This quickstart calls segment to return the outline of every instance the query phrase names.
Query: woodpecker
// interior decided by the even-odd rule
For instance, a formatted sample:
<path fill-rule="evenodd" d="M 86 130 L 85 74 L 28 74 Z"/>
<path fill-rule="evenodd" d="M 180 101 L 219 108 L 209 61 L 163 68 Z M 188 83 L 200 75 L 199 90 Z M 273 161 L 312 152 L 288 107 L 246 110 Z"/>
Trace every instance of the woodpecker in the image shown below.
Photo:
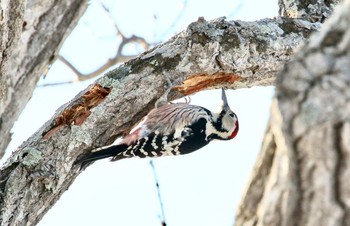
<path fill-rule="evenodd" d="M 213 140 L 229 140 L 234 138 L 237 134 L 239 129 L 239 125 L 237 116 L 229 107 L 224 89 L 222 89 L 222 105 L 219 113 L 214 113 L 205 108 L 187 103 L 168 103 L 162 106 L 157 107 L 149 112 L 145 119 L 139 127 L 121 140 L 118 144 L 97 149 L 76 162 L 84 165 L 90 162 L 97 160 L 111 157 L 111 161 L 115 161 L 126 158 L 138 157 L 142 158 L 151 157 L 171 156 L 187 154 L 195 151 L 206 145 Z"/>

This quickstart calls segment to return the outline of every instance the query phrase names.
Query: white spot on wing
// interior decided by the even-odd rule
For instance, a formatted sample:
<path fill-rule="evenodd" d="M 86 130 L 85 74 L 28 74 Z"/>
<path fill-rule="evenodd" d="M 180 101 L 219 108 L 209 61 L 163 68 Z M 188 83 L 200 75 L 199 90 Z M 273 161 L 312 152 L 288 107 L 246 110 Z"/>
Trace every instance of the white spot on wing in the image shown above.
<path fill-rule="evenodd" d="M 175 153 L 175 155 L 180 155 L 181 153 L 179 151 L 179 146 L 180 146 L 182 142 L 180 143 L 179 144 L 179 145 L 175 147 L 174 151 Z"/>
<path fill-rule="evenodd" d="M 158 149 L 158 147 L 156 143 L 156 138 L 157 138 L 159 133 L 154 133 L 156 134 L 153 139 L 151 144 L 154 149 Z"/>
<path fill-rule="evenodd" d="M 167 156 L 180 155 L 179 147 L 184 140 L 183 138 L 179 138 L 181 139 L 176 139 L 168 143 L 165 143 L 163 147 L 164 152 L 162 152 L 162 156 Z"/>
<path fill-rule="evenodd" d="M 148 137 L 144 137 L 144 141 L 142 145 L 139 150 L 140 150 L 140 152 L 146 156 L 149 154 L 144 150 L 144 146 L 145 146 L 149 138 Z"/>
<path fill-rule="evenodd" d="M 167 143 L 167 141 L 168 137 L 166 136 L 165 135 L 162 139 L 162 144 L 164 147 Z"/>

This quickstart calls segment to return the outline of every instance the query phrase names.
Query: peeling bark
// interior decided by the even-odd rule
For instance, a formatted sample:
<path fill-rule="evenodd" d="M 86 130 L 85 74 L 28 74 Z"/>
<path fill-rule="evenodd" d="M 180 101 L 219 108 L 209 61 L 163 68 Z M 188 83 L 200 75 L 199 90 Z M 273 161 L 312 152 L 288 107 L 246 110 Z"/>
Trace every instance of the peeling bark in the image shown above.
<path fill-rule="evenodd" d="M 156 100 L 165 92 L 166 76 L 176 85 L 170 95 L 170 100 L 189 93 L 188 88 L 196 92 L 200 90 L 221 87 L 226 87 L 234 89 L 259 85 L 272 85 L 275 81 L 276 73 L 291 57 L 296 49 L 306 41 L 312 31 L 317 29 L 319 25 L 298 19 L 281 18 L 260 20 L 255 22 L 232 21 L 228 22 L 223 19 L 208 22 L 201 18 L 197 22 L 190 24 L 186 30 L 164 43 L 111 71 L 84 90 L 71 101 L 57 110 L 55 115 L 32 136 L 16 150 L 0 171 L 0 221 L 2 225 L 18 225 L 22 222 L 27 222 L 27 225 L 35 225 L 70 185 L 82 170 L 72 164 L 78 156 L 95 148 L 112 143 L 116 138 L 126 133 L 153 107 Z M 94 91 L 98 86 L 109 91 L 100 103 L 91 105 L 85 112 L 78 106 L 85 106 L 87 93 L 90 99 L 100 95 Z M 60 124 L 62 117 L 67 120 Z M 75 123 L 78 117 L 79 124 Z"/>
<path fill-rule="evenodd" d="M 0 16 L 1 14 L 0 35 L 0 136 L 0 158 L 2 157 L 7 146 L 11 139 L 10 131 L 14 123 L 30 98 L 36 86 L 38 80 L 47 70 L 54 61 L 62 43 L 67 36 L 77 23 L 78 20 L 85 10 L 87 6 L 87 1 L 72 0 L 66 1 L 34 1 L 7 0 L 1 1 Z"/>
<path fill-rule="evenodd" d="M 264 160 L 257 162 L 251 179 L 237 212 L 236 225 L 268 225 L 339 226 L 350 225 L 349 198 L 350 190 L 348 184 L 348 180 L 350 169 L 349 159 L 350 143 L 349 123 L 350 107 L 349 96 L 350 74 L 349 70 L 350 62 L 350 1 L 346 1 L 335 12 L 333 16 L 324 25 L 320 32 L 312 36 L 309 43 L 296 55 L 295 59 L 286 65 L 280 74 L 276 83 L 276 94 L 273 103 L 268 131 L 265 135 L 265 143 L 273 143 L 277 144 L 270 151 L 274 153 L 273 159 L 266 159 L 264 145 L 259 158 Z M 259 177 L 260 171 L 269 171 L 268 175 L 264 175 L 259 184 L 255 183 L 255 178 Z M 260 194 L 255 196 L 250 194 Z"/>

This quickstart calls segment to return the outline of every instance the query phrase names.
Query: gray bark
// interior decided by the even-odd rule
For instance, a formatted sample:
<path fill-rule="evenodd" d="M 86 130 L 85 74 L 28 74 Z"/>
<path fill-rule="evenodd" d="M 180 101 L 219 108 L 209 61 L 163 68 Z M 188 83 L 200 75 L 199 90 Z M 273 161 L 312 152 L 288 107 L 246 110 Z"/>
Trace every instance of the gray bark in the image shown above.
<path fill-rule="evenodd" d="M 312 22 L 322 22 L 326 19 L 332 14 L 334 6 L 340 2 L 340 0 L 279 0 L 279 11 L 280 15 L 284 17 L 295 18 L 302 18 Z"/>
<path fill-rule="evenodd" d="M 334 13 L 330 20 L 325 23 L 320 32 L 312 36 L 309 43 L 296 55 L 295 59 L 285 66 L 276 83 L 276 92 L 271 111 L 271 118 L 266 132 L 262 149 L 250 180 L 243 196 L 237 212 L 236 225 L 267 225 L 338 226 L 350 225 L 350 190 L 349 186 L 350 164 L 350 116 L 350 70 L 350 1 L 346 0 Z"/>
<path fill-rule="evenodd" d="M 254 22 L 233 21 L 229 23 L 223 19 L 208 22 L 201 18 L 197 22 L 190 24 L 188 28 L 168 41 L 111 71 L 84 90 L 71 101 L 57 110 L 56 114 L 31 137 L 16 150 L 0 171 L 0 225 L 20 225 L 24 222 L 28 225 L 35 225 L 70 185 L 81 171 L 73 162 L 81 155 L 97 147 L 112 143 L 116 138 L 126 133 L 153 107 L 156 100 L 165 92 L 167 84 L 165 75 L 176 85 L 170 95 L 170 99 L 193 93 L 205 89 L 226 87 L 234 89 L 259 85 L 274 85 L 276 73 L 291 57 L 296 49 L 306 41 L 312 31 L 318 28 L 319 24 L 315 24 L 299 19 L 282 18 L 266 19 Z"/>
<path fill-rule="evenodd" d="M 2 157 L 7 146 L 11 139 L 11 135 L 10 131 L 14 123 L 30 98 L 36 86 L 38 80 L 47 70 L 54 61 L 62 43 L 67 36 L 77 23 L 87 6 L 87 1 L 74 0 L 60 1 L 34 1 L 12 0 L 2 0 L 0 11 L 1 16 L 0 33 L 0 135 L 0 158 Z"/>

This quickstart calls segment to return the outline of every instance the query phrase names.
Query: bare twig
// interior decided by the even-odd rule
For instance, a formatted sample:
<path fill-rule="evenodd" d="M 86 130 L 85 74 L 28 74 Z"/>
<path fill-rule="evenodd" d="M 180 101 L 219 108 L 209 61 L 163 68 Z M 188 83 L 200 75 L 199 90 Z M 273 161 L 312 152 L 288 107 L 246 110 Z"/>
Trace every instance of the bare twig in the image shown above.
<path fill-rule="evenodd" d="M 74 81 L 84 81 L 95 77 L 99 75 L 105 71 L 109 68 L 115 65 L 115 64 L 123 62 L 132 58 L 136 56 L 121 56 L 123 55 L 118 56 L 118 54 L 114 57 L 109 59 L 102 65 L 94 71 L 86 74 L 81 73 L 78 69 L 74 66 L 64 57 L 60 55 L 58 58 L 61 61 L 74 72 L 76 76 L 76 80 Z"/>
<path fill-rule="evenodd" d="M 104 3 L 100 0 L 100 3 L 105 12 L 108 17 L 112 22 L 117 34 L 121 38 L 121 42 L 117 48 L 115 56 L 107 60 L 104 64 L 99 67 L 94 71 L 89 73 L 83 73 L 79 70 L 70 62 L 63 56 L 61 55 L 58 56 L 58 60 L 65 64 L 68 68 L 72 70 L 75 75 L 75 79 L 68 81 L 61 82 L 57 83 L 51 83 L 47 84 L 39 85 L 40 87 L 49 86 L 59 85 L 72 83 L 80 81 L 84 81 L 98 76 L 111 67 L 119 63 L 121 63 L 131 59 L 138 55 L 124 55 L 123 51 L 125 46 L 128 44 L 137 44 L 141 45 L 144 50 L 148 49 L 150 44 L 142 37 L 134 35 L 130 37 L 125 37 L 125 35 L 120 31 L 118 26 L 108 8 Z"/>
<path fill-rule="evenodd" d="M 241 9 L 245 3 L 245 2 L 244 0 L 240 0 L 233 10 L 227 17 L 227 18 L 232 19 Z"/>
<path fill-rule="evenodd" d="M 49 83 L 37 85 L 38 87 L 42 87 L 55 86 L 70 84 L 77 82 L 80 82 L 75 80 L 71 80 L 69 81 L 65 81 L 59 82 Z"/>
<path fill-rule="evenodd" d="M 99 75 L 112 66 L 113 66 L 118 63 L 124 62 L 133 58 L 137 56 L 135 55 L 124 55 L 122 52 L 125 46 L 130 43 L 137 43 L 141 44 L 144 49 L 148 49 L 148 45 L 147 41 L 143 38 L 138 36 L 133 35 L 132 37 L 124 39 L 120 44 L 118 47 L 116 55 L 112 58 L 111 58 L 101 66 L 97 69 L 91 73 L 85 74 L 82 73 L 67 60 L 62 56 L 59 56 L 58 59 L 60 60 L 68 66 L 77 76 L 77 80 L 80 81 L 84 81 L 97 76 Z"/>
<path fill-rule="evenodd" d="M 166 226 L 167 225 L 165 219 L 165 213 L 163 204 L 161 196 L 159 183 L 155 167 L 153 161 L 154 160 L 150 160 L 150 164 L 152 169 L 156 184 L 157 192 L 158 194 L 158 198 L 161 210 L 161 217 L 160 215 L 161 224 L 162 226 Z"/>
<path fill-rule="evenodd" d="M 149 45 L 145 39 L 141 37 L 133 35 L 129 38 L 125 38 L 122 42 L 118 47 L 116 55 L 112 58 L 108 59 L 105 63 L 95 70 L 95 71 L 88 73 L 85 74 L 81 72 L 71 63 L 63 56 L 59 55 L 57 59 L 64 63 L 67 67 L 73 71 L 76 76 L 75 80 L 71 81 L 63 82 L 61 83 L 64 84 L 71 83 L 79 81 L 84 81 L 95 77 L 101 74 L 109 68 L 119 63 L 121 63 L 136 57 L 136 55 L 125 55 L 123 54 L 123 50 L 126 45 L 130 43 L 136 43 L 140 44 L 146 51 L 148 49 Z M 59 85 L 57 84 L 46 84 L 44 85 L 40 85 L 42 86 Z"/>
<path fill-rule="evenodd" d="M 102 0 L 99 0 L 101 6 L 105 12 L 109 19 L 112 23 L 115 29 L 118 36 L 123 40 L 127 39 L 126 38 L 122 32 L 120 31 L 119 27 L 116 22 L 108 7 L 104 4 Z"/>
<path fill-rule="evenodd" d="M 95 77 L 101 74 L 108 69 L 116 64 L 124 62 L 133 58 L 137 56 L 135 55 L 125 55 L 122 53 L 125 46 L 130 43 L 136 43 L 140 44 L 146 51 L 148 49 L 149 45 L 145 39 L 141 37 L 133 35 L 129 38 L 125 38 L 120 44 L 118 47 L 116 54 L 113 58 L 108 59 L 105 63 L 95 70 L 95 71 L 88 73 L 85 74 L 81 72 L 71 63 L 63 56 L 61 55 L 58 56 L 58 60 L 59 60 L 63 63 L 69 68 L 71 69 L 76 76 L 74 80 L 70 81 L 67 81 L 59 83 L 51 84 L 45 84 L 40 86 L 44 86 L 58 85 L 62 84 L 73 83 L 79 81 L 84 81 Z"/>
<path fill-rule="evenodd" d="M 188 2 L 188 0 L 184 0 L 182 3 L 182 7 L 179 12 L 178 14 L 173 21 L 169 27 L 168 25 L 168 29 L 162 33 L 160 37 L 164 37 L 170 33 L 168 32 L 171 32 L 178 23 L 179 21 L 183 16 L 186 10 Z M 157 17 L 154 18 L 157 19 Z"/>

